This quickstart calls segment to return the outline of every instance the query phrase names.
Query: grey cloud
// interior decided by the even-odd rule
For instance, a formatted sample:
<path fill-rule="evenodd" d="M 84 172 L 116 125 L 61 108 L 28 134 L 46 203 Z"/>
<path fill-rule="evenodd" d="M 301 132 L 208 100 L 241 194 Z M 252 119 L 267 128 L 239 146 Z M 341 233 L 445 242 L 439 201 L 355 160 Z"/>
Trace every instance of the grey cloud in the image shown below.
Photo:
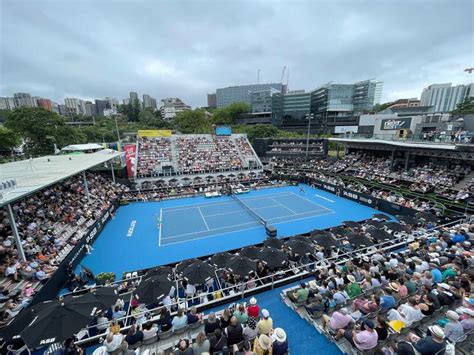
<path fill-rule="evenodd" d="M 206 105 L 206 94 L 218 87 L 255 82 L 260 67 L 263 82 L 279 81 L 283 65 L 290 67 L 290 89 L 313 89 L 329 81 L 346 83 L 373 77 L 384 81 L 384 100 L 418 96 L 425 84 L 450 81 L 460 83 L 473 81 L 462 69 L 473 65 L 473 3 L 468 0 L 420 0 L 284 1 L 80 1 L 23 1 L 5 0 L 0 3 L 0 95 L 5 96 L 17 91 L 25 91 L 61 102 L 67 94 L 90 99 L 112 96 L 122 99 L 131 91 L 150 94 L 158 98 L 177 96 L 194 106 Z"/>

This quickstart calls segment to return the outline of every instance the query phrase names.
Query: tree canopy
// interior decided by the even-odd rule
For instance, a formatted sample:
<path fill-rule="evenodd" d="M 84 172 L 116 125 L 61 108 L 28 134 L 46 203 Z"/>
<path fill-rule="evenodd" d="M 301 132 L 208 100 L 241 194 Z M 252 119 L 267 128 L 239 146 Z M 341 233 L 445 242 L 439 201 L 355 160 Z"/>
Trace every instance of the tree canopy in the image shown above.
<path fill-rule="evenodd" d="M 452 113 L 457 115 L 474 114 L 474 97 L 467 97 L 463 102 L 457 105 L 456 109 Z"/>

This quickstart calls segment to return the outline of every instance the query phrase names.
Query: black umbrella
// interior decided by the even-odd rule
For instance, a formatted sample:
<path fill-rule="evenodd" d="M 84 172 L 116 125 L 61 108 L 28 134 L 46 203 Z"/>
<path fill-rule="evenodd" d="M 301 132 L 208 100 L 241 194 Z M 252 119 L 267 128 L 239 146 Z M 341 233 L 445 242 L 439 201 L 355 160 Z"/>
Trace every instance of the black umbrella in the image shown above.
<path fill-rule="evenodd" d="M 216 266 L 216 267 L 221 268 L 225 266 L 227 262 L 233 255 L 229 254 L 231 253 L 223 252 L 225 253 L 219 253 L 215 254 L 209 259 L 209 263 Z"/>
<path fill-rule="evenodd" d="M 96 299 L 98 303 L 102 306 L 103 310 L 108 308 L 116 302 L 119 297 L 119 294 L 117 288 L 113 287 L 96 287 L 98 288 L 91 289 L 90 292 Z"/>
<path fill-rule="evenodd" d="M 173 274 L 173 271 L 171 267 L 167 266 L 160 266 L 162 267 L 155 268 L 147 271 L 146 276 L 146 277 L 159 276 L 165 277 L 169 279 L 171 279 L 171 275 Z"/>
<path fill-rule="evenodd" d="M 311 232 L 311 236 L 331 236 L 331 233 L 329 231 L 325 230 L 314 230 Z"/>
<path fill-rule="evenodd" d="M 359 228 L 362 226 L 358 223 L 353 221 L 343 221 L 343 223 L 346 227 L 353 228 Z"/>
<path fill-rule="evenodd" d="M 377 219 L 384 220 L 388 220 L 391 218 L 385 215 L 386 214 L 382 214 L 378 213 L 380 214 L 374 214 L 372 218 Z"/>
<path fill-rule="evenodd" d="M 439 218 L 433 214 L 432 213 L 424 212 L 420 212 L 416 214 L 416 218 L 417 217 L 426 221 L 427 222 L 435 222 L 435 223 L 439 221 Z"/>
<path fill-rule="evenodd" d="M 215 277 L 215 268 L 211 266 L 207 263 L 203 262 L 200 260 L 196 260 L 195 262 L 184 269 L 182 275 L 186 280 L 193 284 L 201 284 L 211 278 Z"/>
<path fill-rule="evenodd" d="M 374 244 L 369 238 L 364 235 L 360 234 L 351 234 L 353 235 L 349 235 L 347 239 L 348 239 L 349 243 L 355 247 L 358 248 L 368 247 L 374 245 Z"/>
<path fill-rule="evenodd" d="M 400 224 L 400 223 L 395 222 L 391 221 L 393 222 L 386 222 L 385 225 L 388 229 L 397 232 L 409 232 L 409 229 L 405 226 Z"/>
<path fill-rule="evenodd" d="M 34 319 L 40 311 L 56 304 L 58 300 L 56 300 L 39 303 L 22 310 L 19 314 L 18 313 L 10 324 L 5 328 L 0 331 L 0 336 L 2 341 L 7 342 L 14 338 L 19 337 L 22 330 L 24 330 Z"/>
<path fill-rule="evenodd" d="M 280 239 L 276 238 L 268 238 L 263 242 L 264 246 L 277 248 L 281 248 L 281 247 L 284 243 L 284 241 Z"/>
<path fill-rule="evenodd" d="M 248 275 L 251 271 L 255 271 L 256 265 L 255 261 L 250 260 L 248 257 L 240 256 L 241 255 L 236 255 L 227 262 L 226 266 L 232 273 L 243 276 Z"/>
<path fill-rule="evenodd" d="M 367 225 L 368 225 L 372 226 L 376 228 L 381 228 L 385 225 L 382 222 L 373 220 L 369 220 L 364 223 Z"/>
<path fill-rule="evenodd" d="M 274 269 L 282 266 L 283 263 L 288 260 L 288 255 L 284 252 L 275 248 L 270 247 L 266 247 L 261 249 L 259 258 L 264 262 L 265 262 L 270 269 Z"/>
<path fill-rule="evenodd" d="M 246 247 L 239 251 L 239 255 L 244 256 L 248 258 L 253 260 L 258 259 L 259 253 L 259 248 L 252 246 L 248 247 Z"/>
<path fill-rule="evenodd" d="M 55 301 L 49 306 L 39 312 L 31 323 L 20 334 L 25 343 L 29 348 L 33 348 L 53 343 L 62 341 L 76 333 L 90 323 L 99 310 L 96 299 L 90 292 L 80 297 L 67 297 L 63 300 L 59 301 Z"/>
<path fill-rule="evenodd" d="M 335 228 L 331 228 L 331 230 L 330 230 L 333 234 L 337 236 L 342 237 L 349 235 L 353 232 L 348 229 L 346 229 L 342 227 L 333 227 Z"/>
<path fill-rule="evenodd" d="M 331 248 L 332 246 L 336 246 L 336 247 L 340 245 L 339 241 L 338 241 L 332 236 L 316 235 L 318 236 L 313 236 L 312 239 L 315 243 L 324 248 L 327 249 Z"/>
<path fill-rule="evenodd" d="M 420 222 L 419 221 L 418 219 L 411 216 L 403 215 L 397 215 L 396 217 L 399 221 L 409 225 L 416 225 Z"/>
<path fill-rule="evenodd" d="M 135 292 L 135 297 L 141 302 L 148 304 L 153 304 L 158 302 L 164 297 L 169 294 L 170 290 L 173 286 L 173 283 L 164 276 L 162 275 L 160 276 L 153 276 L 142 281 L 136 289 Z"/>
<path fill-rule="evenodd" d="M 385 231 L 386 230 L 374 228 L 369 228 L 367 231 L 367 232 L 370 236 L 371 237 L 377 241 L 380 242 L 391 240 L 394 237 Z"/>
<path fill-rule="evenodd" d="M 179 273 L 180 273 L 186 268 L 190 265 L 191 265 L 196 261 L 200 261 L 197 259 L 188 259 L 179 263 L 176 267 L 176 272 Z"/>
<path fill-rule="evenodd" d="M 288 241 L 287 241 L 285 245 L 295 253 L 301 255 L 308 254 L 314 252 L 314 247 L 308 243 L 293 238 Z"/>

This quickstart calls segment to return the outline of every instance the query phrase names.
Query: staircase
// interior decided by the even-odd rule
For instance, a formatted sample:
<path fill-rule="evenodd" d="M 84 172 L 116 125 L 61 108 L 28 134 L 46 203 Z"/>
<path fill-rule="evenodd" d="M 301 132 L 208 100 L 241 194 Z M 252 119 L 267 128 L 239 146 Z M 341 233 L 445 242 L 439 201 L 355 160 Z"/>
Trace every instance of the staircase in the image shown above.
<path fill-rule="evenodd" d="M 171 163 L 174 169 L 174 171 L 177 171 L 178 169 L 178 161 L 177 150 L 176 141 L 177 140 L 173 139 L 171 141 Z"/>
<path fill-rule="evenodd" d="M 457 190 L 461 190 L 465 188 L 474 178 L 474 170 L 473 170 L 468 174 L 459 182 L 455 185 L 454 184 L 453 189 Z"/>

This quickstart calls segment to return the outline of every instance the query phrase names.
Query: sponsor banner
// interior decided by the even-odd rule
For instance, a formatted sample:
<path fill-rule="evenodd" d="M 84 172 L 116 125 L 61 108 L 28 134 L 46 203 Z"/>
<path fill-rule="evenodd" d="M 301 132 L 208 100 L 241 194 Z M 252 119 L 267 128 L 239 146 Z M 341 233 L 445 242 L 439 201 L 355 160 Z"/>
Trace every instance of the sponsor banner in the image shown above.
<path fill-rule="evenodd" d="M 411 117 L 407 117 L 409 118 L 399 118 L 387 119 L 381 120 L 381 125 L 380 129 L 383 130 L 394 130 L 405 129 L 409 129 L 411 125 Z"/>
<path fill-rule="evenodd" d="M 170 130 L 138 130 L 138 136 L 141 137 L 169 137 L 172 135 L 172 131 Z"/>
<path fill-rule="evenodd" d="M 126 144 L 124 147 L 125 152 L 125 156 L 127 172 L 127 176 L 129 177 L 133 177 L 134 175 L 134 170 L 136 155 L 136 144 Z"/>

